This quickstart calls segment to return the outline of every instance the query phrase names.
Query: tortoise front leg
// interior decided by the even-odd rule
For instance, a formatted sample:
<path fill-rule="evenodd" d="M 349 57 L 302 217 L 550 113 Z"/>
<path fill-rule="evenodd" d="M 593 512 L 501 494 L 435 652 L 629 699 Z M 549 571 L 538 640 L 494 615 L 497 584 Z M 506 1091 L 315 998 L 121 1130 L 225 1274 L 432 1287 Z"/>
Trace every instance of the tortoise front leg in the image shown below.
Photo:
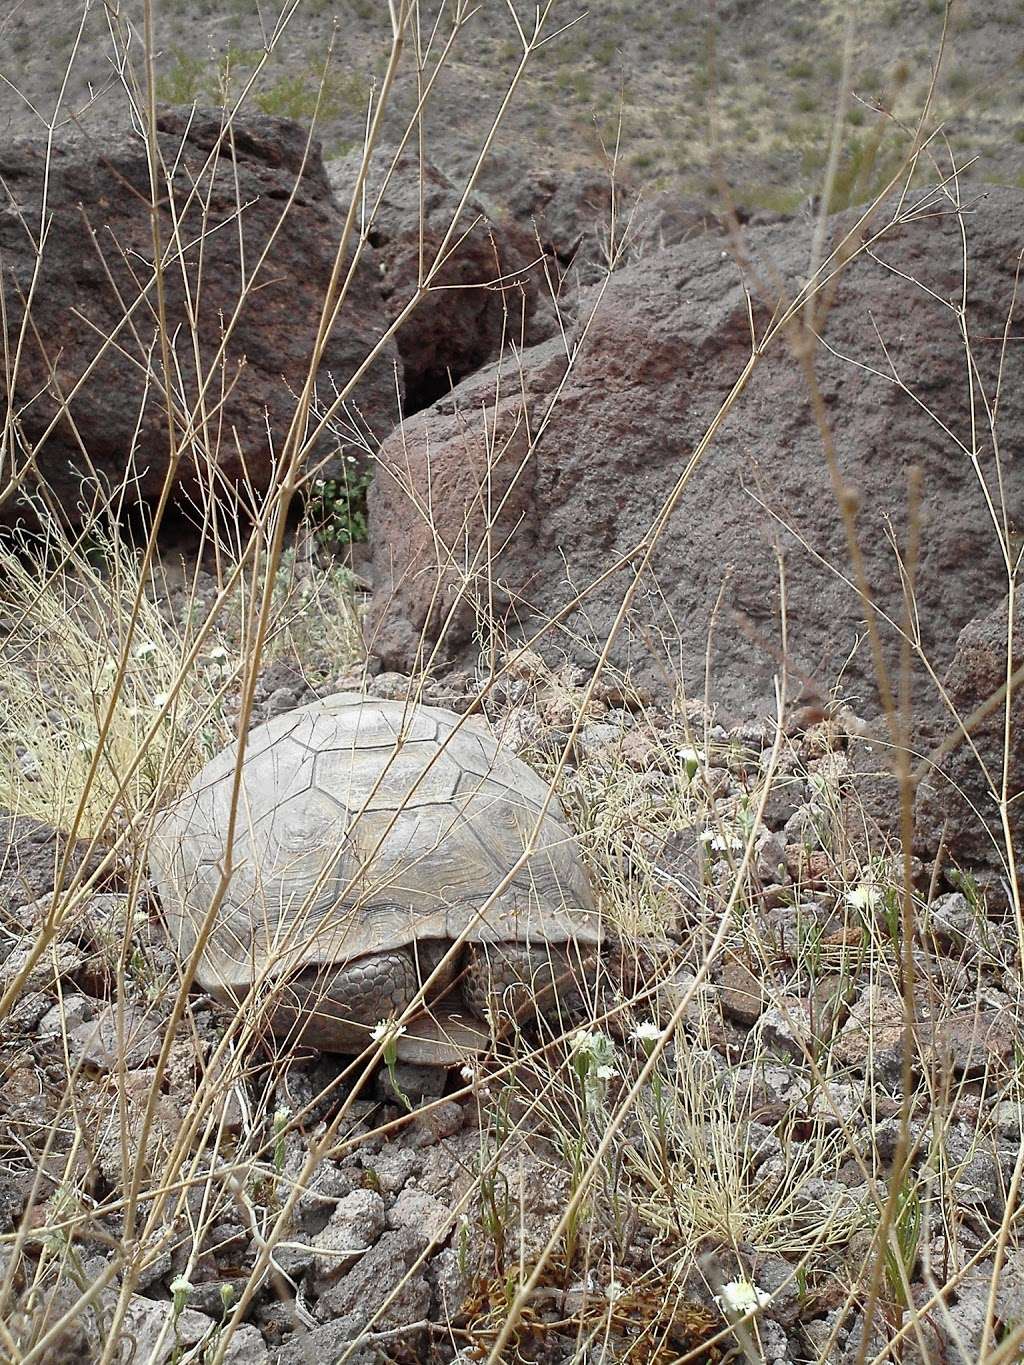
<path fill-rule="evenodd" d="M 595 959 L 573 944 L 530 947 L 522 943 L 470 944 L 467 949 L 467 964 L 462 983 L 463 998 L 467 1006 L 476 1016 L 485 1020 L 521 1019 L 539 1015 L 554 1029 L 566 1023 L 584 1007 L 586 986 L 594 980 Z"/>
<path fill-rule="evenodd" d="M 304 970 L 278 988 L 279 995 L 270 1020 L 274 1033 L 292 1043 L 301 1042 L 329 1051 L 360 1052 L 371 1042 L 371 1031 L 379 1021 L 396 1017 L 410 1004 L 420 986 L 412 949 L 401 949 L 362 957 L 341 965 L 328 964 Z"/>

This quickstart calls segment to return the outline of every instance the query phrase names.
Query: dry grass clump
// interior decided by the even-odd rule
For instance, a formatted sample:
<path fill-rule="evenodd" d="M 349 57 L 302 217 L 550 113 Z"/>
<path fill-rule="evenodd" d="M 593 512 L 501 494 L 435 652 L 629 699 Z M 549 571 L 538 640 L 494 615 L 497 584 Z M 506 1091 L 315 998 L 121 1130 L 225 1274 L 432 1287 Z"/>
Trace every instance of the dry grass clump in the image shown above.
<path fill-rule="evenodd" d="M 104 820 L 129 825 L 172 789 L 186 782 L 231 736 L 223 717 L 223 680 L 230 671 L 226 648 L 214 642 L 182 690 L 183 642 L 159 608 L 151 586 L 140 583 L 140 555 L 122 539 L 94 527 L 78 537 L 53 524 L 45 534 L 23 535 L 0 553 L 0 611 L 4 620 L 4 677 L 0 692 L 0 805 L 88 837 L 104 832 Z"/>

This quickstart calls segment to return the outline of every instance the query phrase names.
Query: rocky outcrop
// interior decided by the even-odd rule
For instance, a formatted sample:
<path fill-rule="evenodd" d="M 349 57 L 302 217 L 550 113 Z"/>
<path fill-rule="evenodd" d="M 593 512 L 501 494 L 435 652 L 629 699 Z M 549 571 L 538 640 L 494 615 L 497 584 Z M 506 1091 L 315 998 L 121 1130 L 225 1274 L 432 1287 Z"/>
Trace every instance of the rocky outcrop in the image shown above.
<path fill-rule="evenodd" d="M 397 341 L 404 368 L 407 412 L 413 413 L 435 401 L 463 379 L 497 357 L 506 338 L 520 342 L 525 329 L 529 334 L 540 291 L 531 264 L 538 253 L 529 236 L 512 224 L 489 219 L 478 198 L 472 197 L 463 210 L 432 288 L 398 332 Z M 363 212 L 369 221 L 368 240 L 373 249 L 388 319 L 396 318 L 415 294 L 423 270 L 431 266 L 455 219 L 463 195 L 435 165 L 406 150 L 396 159 L 395 148 L 377 149 L 366 180 Z M 362 158 L 361 151 L 327 163 L 327 172 L 339 206 L 347 210 Z"/>
<path fill-rule="evenodd" d="M 781 290 L 794 291 L 805 276 L 809 227 L 790 222 L 748 231 L 742 267 L 719 239 L 705 237 L 647 256 L 612 277 L 578 356 L 570 368 L 561 338 L 531 349 L 503 369 L 493 365 L 408 422 L 385 446 L 369 505 L 376 579 L 373 647 L 389 667 L 410 667 L 422 636 L 430 647 L 444 634 L 441 658 L 466 649 L 480 614 L 492 613 L 500 626 L 529 632 L 560 616 L 546 641 L 586 661 L 610 627 L 634 572 L 620 560 L 635 562 L 652 524 L 751 354 L 746 285 L 761 332 Z M 615 653 L 662 689 L 702 693 L 709 634 L 713 693 L 728 716 L 772 709 L 782 651 L 779 552 L 785 569 L 790 696 L 827 697 L 836 683 L 857 708 L 872 709 L 875 681 L 843 523 L 801 367 L 784 337 L 776 340 L 692 474 L 653 551 Z M 963 276 L 959 221 L 945 199 L 895 225 L 833 283 L 814 365 L 842 482 L 853 497 L 864 568 L 888 647 L 905 615 L 904 585 L 894 545 L 906 546 L 909 467 L 921 471 L 920 550 L 914 584 L 922 644 L 940 671 L 949 661 L 957 633 L 984 603 L 999 599 L 1002 566 L 978 472 L 996 490 L 996 462 L 983 420 L 977 422 L 977 468 L 958 443 L 972 440 L 964 349 L 954 309 Z M 965 215 L 971 261 L 969 315 L 978 375 L 992 394 L 1016 267 L 1024 194 L 993 189 Z M 1024 419 L 1023 351 L 1008 347 L 1001 386 L 1002 494 L 1011 523 L 1021 510 L 1021 474 L 1012 452 Z M 585 294 L 570 348 L 598 297 Z M 887 380 L 891 362 L 911 392 Z"/>
<path fill-rule="evenodd" d="M 1005 699 L 1008 655 L 1008 603 L 1004 600 L 995 610 L 970 622 L 960 633 L 953 658 L 943 681 L 944 691 L 958 718 L 970 731 L 967 739 L 957 719 L 947 712 L 944 725 L 932 723 L 917 741 L 921 750 L 938 758 L 927 765 L 918 789 L 915 813 L 917 839 L 921 853 L 932 857 L 942 848 L 945 862 L 996 868 L 1007 864 L 1006 843 L 997 800 L 1002 790 L 1005 755 L 1007 815 L 1016 858 L 1021 859 L 1024 842 L 1024 812 L 1020 806 L 1024 787 L 1024 680 L 1014 679 L 1010 694 L 1008 747 L 1004 749 L 1007 715 Z M 1024 626 L 1017 606 L 1012 631 L 1011 675 L 1024 667 Z"/>
<path fill-rule="evenodd" d="M 174 409 L 179 438 L 197 402 L 203 379 L 213 370 L 205 396 L 205 423 L 185 448 L 177 479 L 184 490 L 209 480 L 200 470 L 211 455 L 227 488 L 246 479 L 259 490 L 270 485 L 308 364 L 341 230 L 316 143 L 307 150 L 307 133 L 287 119 L 247 115 L 223 136 L 221 113 L 166 111 L 159 119 L 158 145 L 167 177 L 158 190 L 158 228 L 165 261 L 163 303 L 172 353 Z M 150 178 L 145 144 L 136 134 L 124 131 L 97 145 L 83 138 L 55 146 L 49 161 L 41 141 L 13 140 L 0 148 L 0 261 L 10 355 L 25 331 L 12 396 L 23 450 L 44 439 L 37 468 L 65 510 L 73 511 L 89 468 L 115 488 L 133 469 L 135 482 L 129 496 L 155 497 L 168 467 L 168 437 L 154 276 Z M 373 270 L 366 264 L 356 271 L 341 319 L 331 335 L 321 370 L 321 399 L 350 375 L 387 327 Z M 356 395 L 361 417 L 381 437 L 396 420 L 395 349 L 388 346 Z M 61 395 L 71 396 L 70 419 L 58 416 Z M 237 310 L 220 366 L 217 350 Z M 37 246 L 41 224 L 45 237 L 37 276 Z M 255 286 L 240 309 L 245 280 Z"/>

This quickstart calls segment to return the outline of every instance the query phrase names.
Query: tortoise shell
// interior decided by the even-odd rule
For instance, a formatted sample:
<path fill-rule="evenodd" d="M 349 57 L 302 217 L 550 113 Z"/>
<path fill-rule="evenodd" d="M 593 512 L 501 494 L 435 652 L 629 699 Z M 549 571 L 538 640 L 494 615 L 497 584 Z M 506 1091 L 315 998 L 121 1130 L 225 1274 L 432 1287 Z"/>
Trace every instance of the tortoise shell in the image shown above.
<path fill-rule="evenodd" d="M 208 927 L 227 847 L 238 745 L 231 745 L 205 765 L 184 794 L 159 819 L 151 845 L 151 866 L 173 942 L 182 958 L 191 954 L 202 932 L 209 934 L 194 977 L 199 987 L 217 996 L 238 1000 L 257 979 L 433 940 L 464 938 L 472 942 L 599 943 L 596 903 L 563 810 L 544 782 L 524 762 L 502 750 L 485 725 L 439 708 L 339 693 L 277 717 L 250 732 L 241 768 L 229 886 Z"/>

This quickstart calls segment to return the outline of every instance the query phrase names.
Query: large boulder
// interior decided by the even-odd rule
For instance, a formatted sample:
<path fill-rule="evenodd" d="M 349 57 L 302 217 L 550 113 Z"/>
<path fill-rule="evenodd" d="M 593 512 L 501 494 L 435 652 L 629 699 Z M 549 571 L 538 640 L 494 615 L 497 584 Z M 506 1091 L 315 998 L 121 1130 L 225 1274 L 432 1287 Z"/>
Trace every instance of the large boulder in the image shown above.
<path fill-rule="evenodd" d="M 506 337 L 520 342 L 524 328 L 530 331 L 539 296 L 538 278 L 531 265 L 538 252 L 528 235 L 513 224 L 488 216 L 479 199 L 472 196 L 460 215 L 442 267 L 426 297 L 399 330 L 397 340 L 403 365 L 406 393 L 405 411 L 412 413 L 430 404 L 466 377 L 497 357 Z M 380 273 L 380 284 L 389 320 L 397 317 L 417 291 L 422 268 L 431 264 L 454 220 L 463 194 L 436 166 L 407 150 L 396 156 L 395 148 L 377 148 L 365 184 L 365 212 L 374 214 L 367 233 Z M 340 208 L 347 209 L 362 159 L 361 151 L 327 163 L 327 173 Z"/>
<path fill-rule="evenodd" d="M 942 848 L 945 861 L 969 867 L 1006 867 L 1006 843 L 996 795 L 1001 794 L 1005 761 L 1009 827 L 1017 860 L 1024 863 L 1024 679 L 1013 682 L 1009 712 L 1009 743 L 1006 747 L 1007 713 L 1005 699 L 1008 652 L 1008 600 L 1004 601 L 992 611 L 971 621 L 960 633 L 953 658 L 943 680 L 944 693 L 956 716 L 947 712 L 944 725 L 933 722 L 918 735 L 917 748 L 934 759 L 926 765 L 916 794 L 915 837 L 922 855 L 933 856 Z M 1024 667 L 1024 624 L 1017 606 L 1012 629 L 1011 674 Z"/>
<path fill-rule="evenodd" d="M 204 376 L 212 365 L 248 280 L 252 284 L 205 396 L 206 425 L 181 463 L 177 481 L 190 493 L 196 486 L 196 467 L 212 454 L 227 488 L 245 478 L 261 491 L 271 483 L 309 360 L 341 230 L 318 148 L 299 125 L 287 119 L 247 115 L 224 134 L 221 113 L 166 111 L 159 117 L 157 143 L 166 173 L 160 182 L 158 222 L 163 253 L 167 334 L 171 342 L 177 429 L 198 399 L 196 348 Z M 25 298 L 32 301 L 12 394 L 22 447 L 32 447 L 47 431 L 66 396 L 87 376 L 41 450 L 37 467 L 65 508 L 73 510 L 88 467 L 115 487 L 133 464 L 140 497 L 151 498 L 160 492 L 169 460 L 154 284 L 150 178 L 145 142 L 128 130 L 101 143 L 77 137 L 48 150 L 43 142 L 17 139 L 0 145 L 0 284 L 5 298 L 8 349 L 14 356 L 23 326 Z M 320 372 L 320 398 L 327 401 L 379 339 L 386 327 L 375 274 L 367 263 L 355 272 L 341 319 L 332 332 Z M 362 418 L 382 437 L 396 421 L 395 348 L 389 345 L 355 394 Z M 41 223 L 45 236 L 38 277 L 33 279 Z"/>
<path fill-rule="evenodd" d="M 559 337 L 479 374 L 406 424 L 385 446 L 369 503 L 375 576 L 373 647 L 389 668 L 409 668 L 422 638 L 431 647 L 444 633 L 441 658 L 466 650 L 481 614 L 515 630 L 535 631 L 584 592 L 583 604 L 545 638 L 586 662 L 611 625 L 633 572 L 614 564 L 641 547 L 659 510 L 751 354 L 747 285 L 761 332 L 781 290 L 795 291 L 807 268 L 810 225 L 794 221 L 748 230 L 743 267 L 717 238 L 705 237 L 645 257 L 612 277 L 578 356 L 567 374 L 566 348 Z M 656 685 L 702 694 L 710 634 L 713 693 L 725 716 L 775 710 L 773 681 L 782 658 L 778 548 L 785 558 L 790 697 L 826 698 L 836 683 L 858 707 L 874 707 L 873 670 L 841 516 L 801 367 L 784 336 L 764 357 L 693 474 L 655 549 L 614 655 Z M 830 308 L 819 321 L 830 349 L 816 345 L 814 362 L 842 481 L 853 494 L 866 576 L 878 608 L 896 623 L 905 620 L 904 586 L 894 545 L 906 546 L 909 468 L 921 471 L 920 548 L 914 582 L 922 644 L 939 670 L 948 663 L 960 627 L 1003 592 L 1001 558 L 975 465 L 945 430 L 969 444 L 971 387 L 956 312 L 963 271 L 959 221 L 945 200 L 895 225 L 829 286 Z M 969 325 L 978 376 L 992 395 L 1019 254 L 1024 193 L 1000 188 L 975 203 L 966 218 L 970 256 Z M 1024 413 L 1024 350 L 1006 348 L 999 409 L 1003 496 L 1011 525 L 1021 513 L 1020 435 Z M 985 424 L 977 421 L 978 467 L 995 490 L 995 464 Z M 597 294 L 585 295 L 569 346 L 580 334 Z M 886 379 L 890 360 L 913 393 Z M 896 632 L 878 617 L 891 657 Z M 834 235 L 855 221 L 848 215 L 830 226 Z"/>

